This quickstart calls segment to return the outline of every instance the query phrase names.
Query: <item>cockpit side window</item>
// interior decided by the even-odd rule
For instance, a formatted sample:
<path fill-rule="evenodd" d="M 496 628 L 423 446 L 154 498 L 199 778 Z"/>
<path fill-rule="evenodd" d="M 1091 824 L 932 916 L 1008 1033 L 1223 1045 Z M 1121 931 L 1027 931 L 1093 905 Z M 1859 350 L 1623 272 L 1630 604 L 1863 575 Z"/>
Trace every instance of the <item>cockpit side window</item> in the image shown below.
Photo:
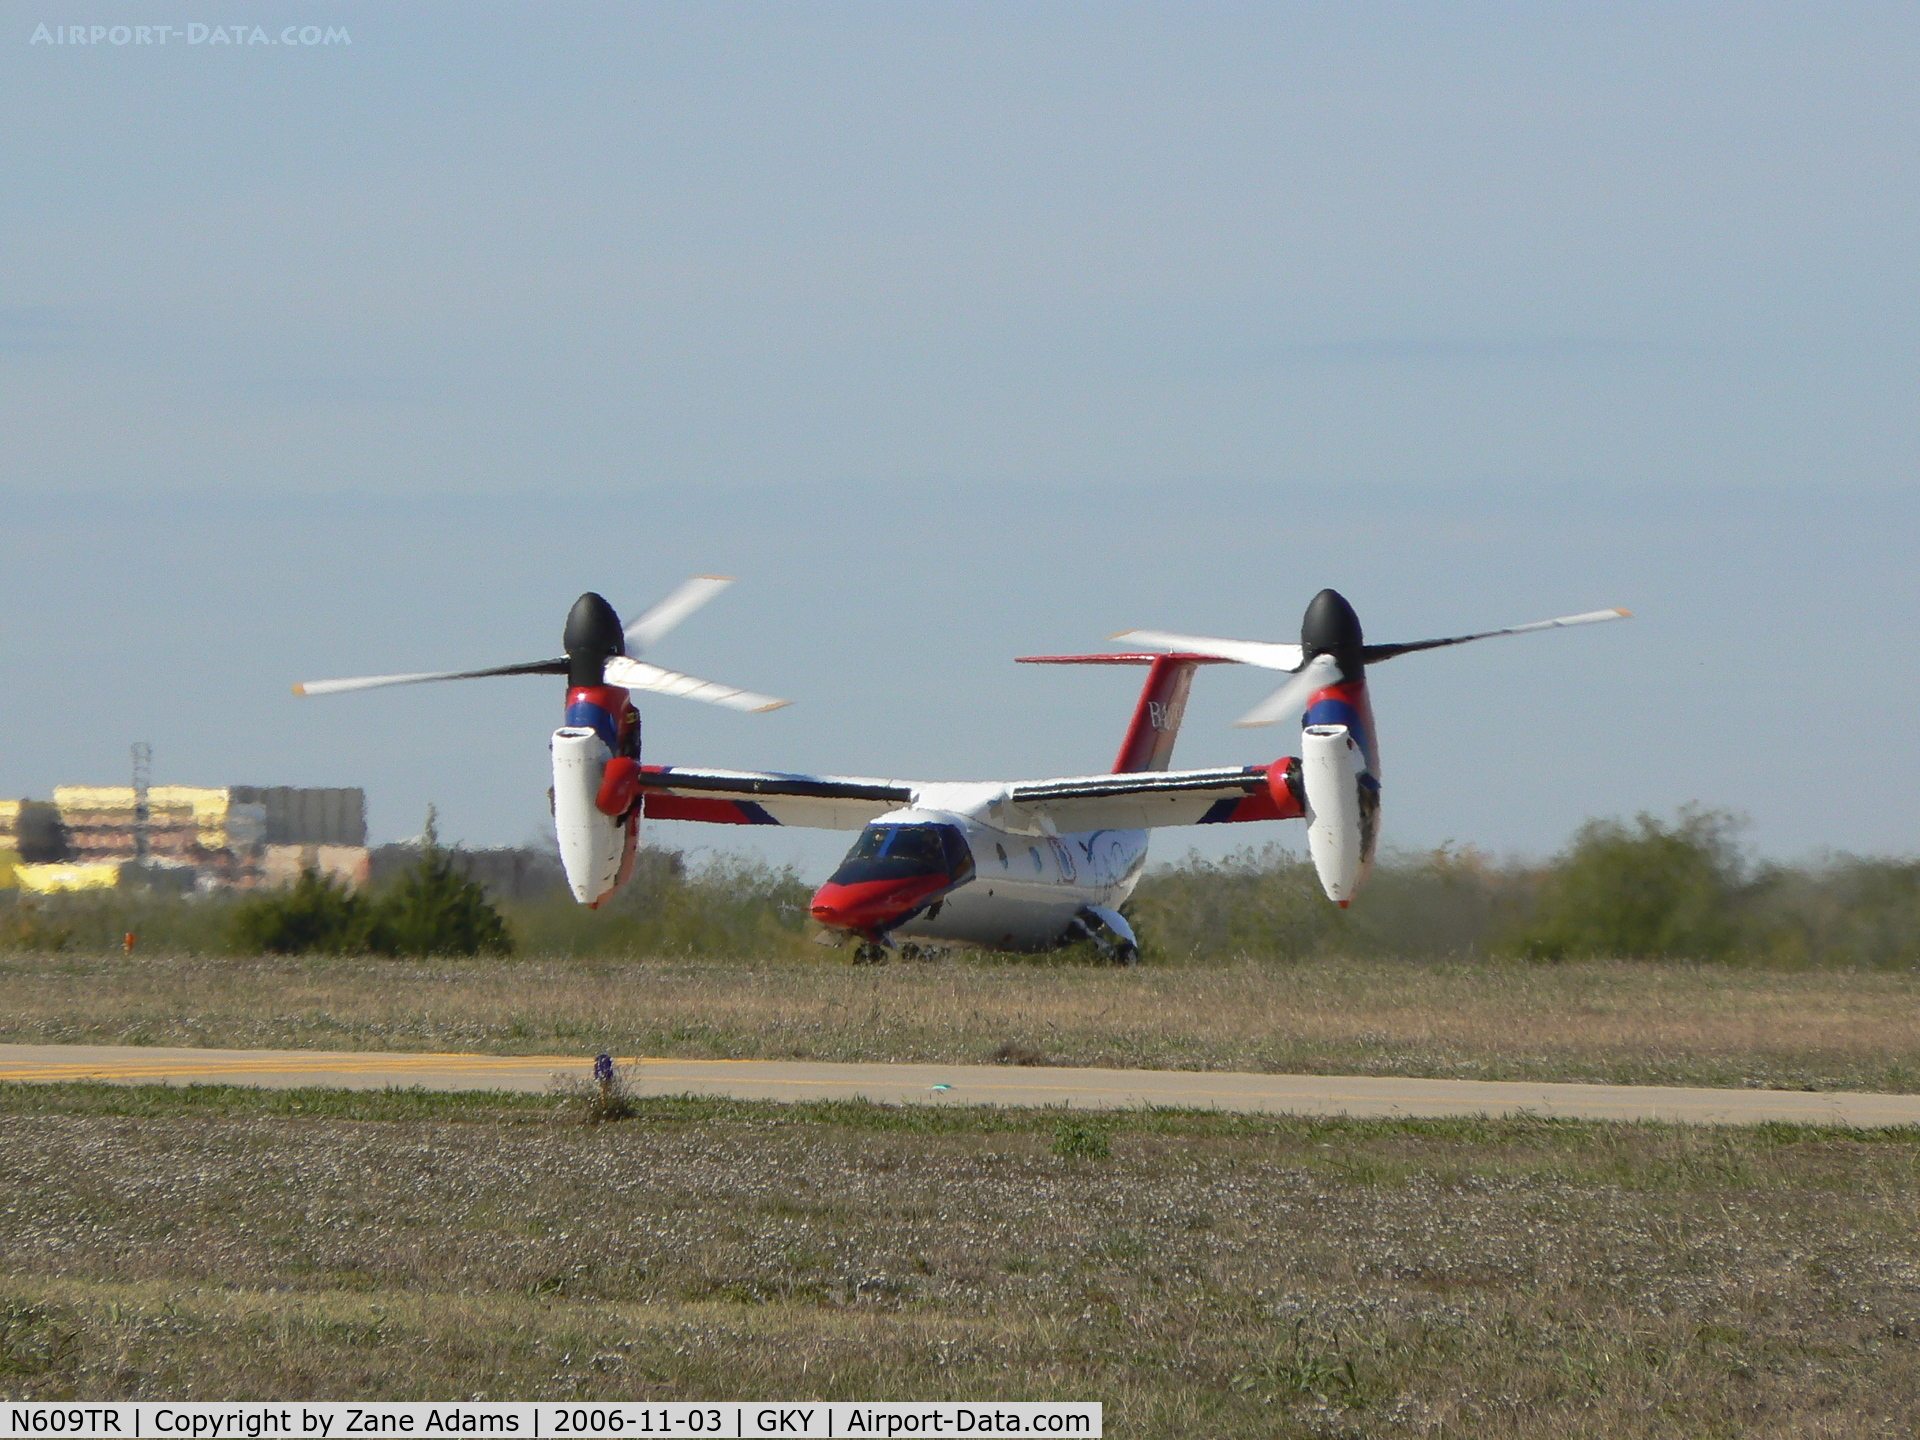
<path fill-rule="evenodd" d="M 849 861 L 875 859 L 880 857 L 892 835 L 894 827 L 870 826 L 863 830 L 843 859 L 843 863 Z"/>
<path fill-rule="evenodd" d="M 965 838 L 957 827 L 943 825 L 937 827 L 948 867 L 948 873 L 957 883 L 971 877 L 975 870 L 973 854 Z"/>

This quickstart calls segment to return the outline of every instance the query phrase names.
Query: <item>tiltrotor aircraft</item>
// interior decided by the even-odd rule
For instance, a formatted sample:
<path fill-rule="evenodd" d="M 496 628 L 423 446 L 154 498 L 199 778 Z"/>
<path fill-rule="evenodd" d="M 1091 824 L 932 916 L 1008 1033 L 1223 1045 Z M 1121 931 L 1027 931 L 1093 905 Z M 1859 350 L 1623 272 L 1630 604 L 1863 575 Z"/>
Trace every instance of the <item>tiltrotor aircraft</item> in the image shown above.
<path fill-rule="evenodd" d="M 856 962 L 878 962 L 897 943 L 1032 951 L 1087 939 L 1119 964 L 1137 960 L 1136 938 L 1119 911 L 1144 870 L 1151 828 L 1304 818 L 1310 855 L 1328 898 L 1345 907 L 1366 881 L 1380 830 L 1380 771 L 1366 667 L 1404 654 L 1487 638 L 1626 618 L 1628 610 L 1607 609 L 1475 634 L 1397 644 L 1367 644 L 1354 608 L 1333 589 L 1322 590 L 1307 607 L 1298 644 L 1234 640 L 1141 630 L 1113 637 L 1147 649 L 1097 654 L 1021 657 L 1021 663 L 1145 666 L 1146 678 L 1111 773 L 1024 781 L 944 782 L 643 765 L 634 690 L 697 699 L 752 712 L 788 703 L 667 670 L 634 658 L 731 582 L 725 577 L 694 577 L 628 626 L 599 594 L 583 594 L 567 616 L 563 657 L 480 670 L 363 677 L 294 686 L 308 695 L 435 681 L 529 674 L 567 676 L 565 724 L 552 734 L 553 810 L 562 862 L 576 900 L 596 907 L 629 878 L 643 817 L 710 823 L 801 826 L 859 831 L 856 842 L 810 903 L 825 938 L 856 941 Z M 1237 723 L 1249 727 L 1302 717 L 1301 754 L 1264 764 L 1177 771 L 1168 767 L 1197 667 L 1220 663 L 1247 664 L 1289 673 L 1290 679 Z"/>

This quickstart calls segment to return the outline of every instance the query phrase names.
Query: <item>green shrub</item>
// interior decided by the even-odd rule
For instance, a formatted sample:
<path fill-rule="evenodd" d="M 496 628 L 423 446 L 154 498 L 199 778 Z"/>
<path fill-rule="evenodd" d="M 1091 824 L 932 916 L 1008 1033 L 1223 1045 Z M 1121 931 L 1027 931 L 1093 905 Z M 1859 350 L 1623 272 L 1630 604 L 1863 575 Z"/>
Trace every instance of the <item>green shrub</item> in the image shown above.
<path fill-rule="evenodd" d="M 510 952 L 513 946 L 503 917 L 489 902 L 482 887 L 459 872 L 453 855 L 438 844 L 436 818 L 430 809 L 419 859 L 390 886 L 374 896 L 355 895 L 342 883 L 308 868 L 289 889 L 249 900 L 236 909 L 228 931 L 230 948 L 246 953 L 344 953 L 401 956 L 465 955 Z"/>
<path fill-rule="evenodd" d="M 1383 854 L 1360 900 L 1344 912 L 1327 903 L 1308 860 L 1275 844 L 1212 862 L 1193 855 L 1147 874 L 1127 909 L 1153 963 L 1213 962 L 1234 958 L 1280 961 L 1318 956 L 1379 957 L 1667 958 L 1803 965 L 1920 965 L 1920 860 L 1843 856 L 1812 863 L 1748 865 L 1737 843 L 1739 823 L 1727 813 L 1686 806 L 1670 821 L 1643 814 L 1631 822 L 1601 819 L 1582 825 L 1567 848 L 1547 863 L 1497 863 L 1471 848 Z"/>
<path fill-rule="evenodd" d="M 811 890 L 790 867 L 776 868 L 745 857 L 719 856 L 689 874 L 673 851 L 642 850 L 632 881 L 594 911 L 563 897 L 514 905 L 509 912 L 525 950 L 576 955 L 710 957 L 745 960 L 825 957 L 829 953 L 811 944 L 808 911 Z"/>
<path fill-rule="evenodd" d="M 1758 957 L 1780 964 L 1854 963 L 1882 967 L 1920 963 L 1920 861 L 1839 856 L 1816 866 L 1764 865 L 1748 884 L 1743 903 L 1743 922 L 1748 935 L 1747 948 Z"/>
<path fill-rule="evenodd" d="M 1062 1120 L 1056 1128 L 1056 1134 L 1051 1148 L 1054 1154 L 1063 1158 L 1102 1160 L 1110 1158 L 1111 1150 L 1107 1127 L 1098 1123 L 1070 1117 Z"/>
<path fill-rule="evenodd" d="M 1631 827 L 1616 820 L 1588 821 L 1545 876 L 1533 918 L 1520 930 L 1515 947 L 1530 958 L 1603 957 L 1720 959 L 1744 948 L 1740 911 L 1744 888 L 1742 859 L 1733 838 L 1738 823 L 1727 813 L 1686 808 L 1670 826 L 1643 812 Z"/>
<path fill-rule="evenodd" d="M 229 946 L 237 952 L 254 954 L 363 953 L 370 949 L 371 906 L 339 881 L 307 868 L 289 889 L 248 899 L 236 908 L 229 923 Z"/>
<path fill-rule="evenodd" d="M 0 913 L 0 950 L 48 953 L 66 949 L 73 936 L 71 927 L 56 923 L 48 914 L 42 902 L 30 897 L 16 897 Z"/>
<path fill-rule="evenodd" d="M 376 953 L 411 956 L 509 953 L 513 946 L 503 918 L 488 900 L 482 886 L 459 873 L 452 854 L 439 846 L 431 814 L 419 861 L 375 901 L 367 946 Z"/>
<path fill-rule="evenodd" d="M 1309 860 L 1277 844 L 1212 861 L 1193 855 L 1144 876 L 1127 910 L 1149 961 L 1161 963 L 1228 959 L 1293 960 L 1323 955 L 1429 957 L 1483 955 L 1525 915 L 1538 876 L 1523 867 L 1497 865 L 1480 851 L 1444 846 L 1424 853 L 1383 854 L 1360 900 L 1344 911 L 1329 904 Z"/>
<path fill-rule="evenodd" d="M 1325 951 L 1337 926 L 1310 863 L 1276 844 L 1257 850 L 1247 848 L 1216 862 L 1190 852 L 1182 861 L 1148 873 L 1140 882 L 1126 910 L 1149 961 L 1240 957 L 1295 960 Z"/>
<path fill-rule="evenodd" d="M 22 801 L 15 822 L 15 845 L 21 860 L 26 863 L 55 863 L 74 859 L 70 833 L 56 806 L 47 802 Z"/>
<path fill-rule="evenodd" d="M 80 954 L 121 951 L 125 934 L 136 933 L 138 951 L 207 952 L 224 948 L 231 916 L 238 903 L 235 897 L 116 889 L 38 895 L 0 892 L 0 949 L 46 953 L 64 951 Z"/>

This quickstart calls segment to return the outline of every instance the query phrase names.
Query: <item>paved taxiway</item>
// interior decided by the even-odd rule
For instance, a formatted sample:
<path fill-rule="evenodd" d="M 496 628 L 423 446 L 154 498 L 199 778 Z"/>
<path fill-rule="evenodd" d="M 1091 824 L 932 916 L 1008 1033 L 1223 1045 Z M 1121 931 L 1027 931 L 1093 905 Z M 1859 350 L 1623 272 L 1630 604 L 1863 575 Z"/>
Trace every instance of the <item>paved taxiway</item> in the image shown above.
<path fill-rule="evenodd" d="M 1174 1071 L 641 1058 L 625 1060 L 637 1094 L 680 1094 L 779 1101 L 862 1098 L 878 1102 L 1111 1109 L 1154 1106 L 1275 1114 L 1429 1117 L 1526 1114 L 1587 1119 L 1728 1123 L 1779 1121 L 1877 1127 L 1920 1124 L 1920 1095 L 1825 1091 L 1817 1092 Z M 207 1049 L 65 1045 L 0 1045 L 0 1081 L 47 1083 L 90 1079 L 118 1083 L 216 1083 L 277 1088 L 310 1086 L 361 1089 L 420 1087 L 434 1090 L 542 1092 L 558 1074 L 586 1078 L 593 1062 L 587 1057 Z"/>

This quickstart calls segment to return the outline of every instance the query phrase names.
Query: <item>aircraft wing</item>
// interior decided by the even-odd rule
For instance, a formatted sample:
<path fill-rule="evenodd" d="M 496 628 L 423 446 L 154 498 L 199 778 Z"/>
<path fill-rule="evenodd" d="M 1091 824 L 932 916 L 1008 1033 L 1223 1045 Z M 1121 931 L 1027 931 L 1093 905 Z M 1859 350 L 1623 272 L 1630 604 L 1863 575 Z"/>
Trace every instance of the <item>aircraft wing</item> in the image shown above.
<path fill-rule="evenodd" d="M 643 815 L 652 818 L 728 824 L 767 824 L 857 831 L 882 813 L 911 804 L 915 788 L 910 782 L 862 777 L 822 776 L 645 765 L 642 770 Z"/>
<path fill-rule="evenodd" d="M 910 805 L 976 815 L 988 823 L 1024 833 L 1040 833 L 1049 827 L 1062 833 L 1295 818 L 1302 813 L 1290 790 L 1283 786 L 1284 803 L 1276 801 L 1269 785 L 1270 766 L 1224 767 L 1200 770 L 1120 773 L 1005 783 L 952 783 L 646 765 L 641 778 L 643 813 L 650 818 L 729 824 L 763 824 L 857 830 L 884 813 Z M 1297 761 L 1281 760 L 1282 774 Z"/>
<path fill-rule="evenodd" d="M 1270 766 L 1257 765 L 1196 770 L 1122 773 L 1021 782 L 1010 787 L 1012 805 L 1064 833 L 1295 818 L 1303 812 L 1289 789 L 1281 788 L 1286 803 L 1276 801 L 1269 784 Z M 1284 759 L 1275 763 L 1284 777 L 1296 762 Z"/>

